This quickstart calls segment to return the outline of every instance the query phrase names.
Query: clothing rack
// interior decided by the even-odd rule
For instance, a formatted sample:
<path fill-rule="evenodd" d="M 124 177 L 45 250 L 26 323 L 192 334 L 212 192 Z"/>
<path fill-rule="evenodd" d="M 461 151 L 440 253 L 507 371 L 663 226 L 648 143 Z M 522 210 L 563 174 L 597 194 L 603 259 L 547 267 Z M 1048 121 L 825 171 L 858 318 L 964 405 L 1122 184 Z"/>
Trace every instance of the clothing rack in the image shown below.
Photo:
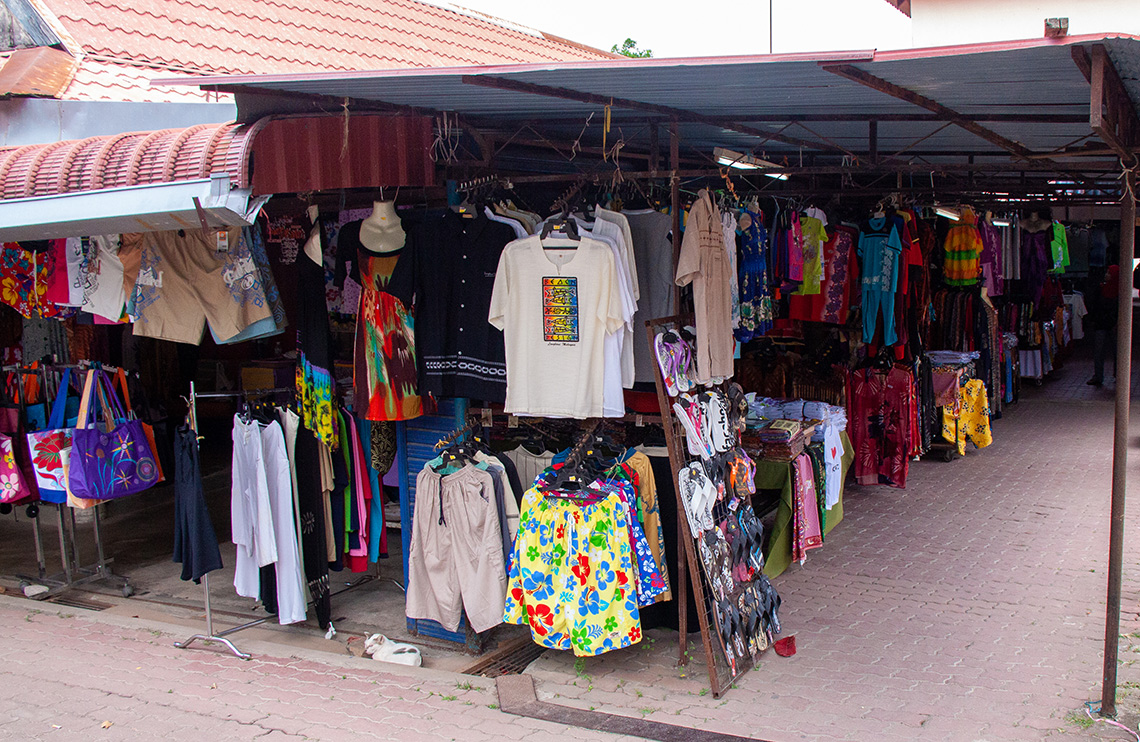
<path fill-rule="evenodd" d="M 38 574 L 35 578 L 24 575 L 14 575 L 22 582 L 41 584 L 49 587 L 48 591 L 40 595 L 37 599 L 48 599 L 69 589 L 98 581 L 116 581 L 124 598 L 135 594 L 128 577 L 115 574 L 110 567 L 114 560 L 106 558 L 102 535 L 100 511 L 99 506 L 92 508 L 92 527 L 97 557 L 95 563 L 88 565 L 82 564 L 77 538 L 78 528 L 74 509 L 58 503 L 30 503 L 37 505 L 37 511 L 41 510 L 40 505 L 53 504 L 56 511 L 62 572 L 51 575 L 47 573 L 46 559 L 38 512 L 34 515 L 29 515 L 33 522 L 33 535 L 37 560 Z M 78 364 L 62 364 L 44 361 L 36 367 L 18 364 L 0 367 L 4 372 L 16 372 L 23 376 L 38 376 L 40 381 L 45 404 L 48 394 L 48 371 L 62 369 L 84 370 L 93 366 L 89 361 Z M 111 366 L 101 367 L 116 374 L 119 369 Z"/>
<path fill-rule="evenodd" d="M 473 431 L 482 425 L 479 421 L 472 421 L 454 430 L 444 437 L 439 440 L 434 446 L 434 450 L 440 450 L 459 440 L 468 433 Z"/>
<path fill-rule="evenodd" d="M 186 640 L 173 643 L 176 648 L 188 648 L 194 641 L 215 642 L 223 644 L 237 657 L 248 661 L 253 655 L 240 650 L 226 637 L 241 631 L 267 622 L 275 616 L 268 615 L 218 632 L 214 632 L 209 583 L 210 574 L 206 573 L 202 577 L 206 625 L 206 634 L 194 634 Z M 191 380 L 187 419 L 196 436 L 199 430 L 197 421 L 196 406 L 197 399 L 210 398 L 243 398 L 296 392 L 295 387 L 286 387 L 249 389 L 226 392 L 215 392 L 197 393 L 195 383 Z M 349 584 L 343 589 L 331 594 L 330 596 L 342 594 L 374 579 L 374 575 L 367 575 Z M 330 623 L 330 634 L 334 631 Z"/>

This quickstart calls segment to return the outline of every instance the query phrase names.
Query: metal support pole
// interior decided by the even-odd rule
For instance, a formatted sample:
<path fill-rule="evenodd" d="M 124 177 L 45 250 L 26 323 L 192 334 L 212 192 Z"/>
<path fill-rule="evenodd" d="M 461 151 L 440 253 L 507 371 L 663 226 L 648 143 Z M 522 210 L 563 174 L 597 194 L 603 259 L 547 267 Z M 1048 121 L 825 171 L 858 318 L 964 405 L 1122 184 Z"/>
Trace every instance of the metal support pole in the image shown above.
<path fill-rule="evenodd" d="M 40 525 L 40 516 L 43 512 L 43 510 L 33 519 L 34 533 L 34 540 L 36 552 L 39 573 L 38 578 L 42 580 L 47 576 L 45 556 Z"/>
<path fill-rule="evenodd" d="M 97 562 L 96 569 L 99 576 L 106 576 L 107 573 L 104 549 L 101 532 L 100 515 L 99 516 L 100 506 L 93 507 L 93 526 L 94 536 L 97 552 Z"/>
<path fill-rule="evenodd" d="M 678 264 L 682 239 L 681 224 L 680 177 L 678 172 L 679 168 L 679 151 L 680 145 L 679 124 L 677 119 L 673 119 L 670 125 L 670 180 L 672 227 L 672 245 L 673 251 L 670 275 L 674 276 Z M 680 289 L 674 282 L 673 289 L 673 313 L 680 313 Z"/>
<path fill-rule="evenodd" d="M 1118 310 L 1115 405 L 1108 578 L 1101 707 L 1100 714 L 1107 717 L 1116 717 L 1116 695 L 1125 511 L 1131 366 L 1132 324 L 1132 270 L 1135 247 L 1136 216 L 1135 177 L 1128 171 L 1124 181 L 1124 196 L 1121 212 L 1121 225 L 1118 264 Z"/>
<path fill-rule="evenodd" d="M 81 562 L 78 537 L 78 531 L 75 513 L 75 508 L 67 508 L 68 516 L 68 531 L 71 548 L 71 553 L 73 560 L 73 570 L 78 574 L 81 569 Z"/>
<path fill-rule="evenodd" d="M 66 528 L 63 505 L 56 505 L 58 519 L 59 533 L 60 554 L 65 576 L 66 582 L 69 586 L 73 582 L 71 564 L 71 560 L 67 546 Z"/>

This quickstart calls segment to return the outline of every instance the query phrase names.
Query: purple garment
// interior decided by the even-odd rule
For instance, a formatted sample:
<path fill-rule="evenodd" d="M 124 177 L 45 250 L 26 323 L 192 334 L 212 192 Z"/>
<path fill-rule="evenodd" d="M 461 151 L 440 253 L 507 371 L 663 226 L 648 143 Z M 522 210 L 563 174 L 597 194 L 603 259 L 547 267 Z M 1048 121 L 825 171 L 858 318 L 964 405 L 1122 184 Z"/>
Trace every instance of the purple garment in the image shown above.
<path fill-rule="evenodd" d="M 979 260 L 982 269 L 984 285 L 991 296 L 997 296 L 1002 294 L 1004 290 L 1002 251 L 1001 237 L 997 228 L 987 221 L 983 220 L 979 222 L 979 230 L 983 247 Z"/>
<path fill-rule="evenodd" d="M 1021 233 L 1021 278 L 1024 282 L 1027 294 L 1032 297 L 1035 308 L 1040 304 L 1048 269 L 1051 265 L 1050 238 L 1051 230 L 1031 232 L 1022 228 Z"/>

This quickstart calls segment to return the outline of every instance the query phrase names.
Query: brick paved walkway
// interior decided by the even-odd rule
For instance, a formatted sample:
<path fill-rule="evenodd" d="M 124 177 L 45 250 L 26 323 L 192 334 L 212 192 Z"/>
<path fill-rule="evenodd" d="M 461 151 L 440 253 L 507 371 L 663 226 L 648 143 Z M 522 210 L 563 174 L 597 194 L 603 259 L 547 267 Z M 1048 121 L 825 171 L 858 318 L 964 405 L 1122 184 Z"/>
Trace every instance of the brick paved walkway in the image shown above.
<path fill-rule="evenodd" d="M 799 654 L 786 660 L 771 654 L 722 699 L 712 699 L 699 660 L 686 673 L 675 666 L 676 636 L 657 630 L 639 647 L 576 663 L 572 656 L 549 652 L 530 667 L 542 700 L 772 740 L 954 741 L 1129 739 L 1123 732 L 1099 725 L 1085 731 L 1066 717 L 1099 696 L 1111 445 L 1112 395 L 1082 388 L 1088 369 L 1075 361 L 1056 379 L 1025 390 L 1024 399 L 995 424 L 995 445 L 951 463 L 923 462 L 913 465 L 907 490 L 849 487 L 845 520 L 823 547 L 779 579 L 785 635 L 796 634 Z M 356 659 L 328 659 L 266 644 L 249 664 L 206 651 L 182 652 L 171 647 L 172 634 L 117 624 L 101 614 L 35 612 L 43 607 L 0 598 L 1 682 L 10 712 L 0 718 L 0 734 L 7 739 L 283 739 L 288 735 L 325 739 L 610 739 L 616 737 L 507 716 L 493 708 L 496 698 L 491 681 L 437 672 L 378 668 Z M 1121 674 L 1122 696 L 1140 687 L 1140 581 L 1140 537 L 1133 537 L 1126 548 L 1124 633 Z M 1140 515 L 1133 506 L 1127 525 L 1135 535 Z"/>
<path fill-rule="evenodd" d="M 178 637 L 159 628 L 124 628 L 100 615 L 0 597 L 0 657 L 0 686 L 3 690 L 5 712 L 0 718 L 0 738 L 11 740 L 195 741 L 286 740 L 462 740 L 466 742 L 558 738 L 562 740 L 620 740 L 615 736 L 506 715 L 498 711 L 494 681 L 439 672 L 396 668 L 354 658 L 317 660 L 289 656 L 287 647 L 276 657 L 261 650 L 248 662 L 208 650 L 178 650 L 171 645 Z"/>
<path fill-rule="evenodd" d="M 695 662 L 684 679 L 674 666 L 675 638 L 655 631 L 656 646 L 636 652 L 632 662 L 618 655 L 580 663 L 576 674 L 573 658 L 548 654 L 533 666 L 542 699 L 776 740 L 955 740 L 1128 739 L 1126 734 L 1100 724 L 1086 733 L 1065 717 L 1100 695 L 1112 429 L 1111 393 L 1084 386 L 1088 367 L 1078 360 L 1041 388 L 1027 387 L 1022 401 L 996 422 L 994 446 L 949 463 L 923 461 L 912 466 L 907 490 L 849 486 L 845 503 L 846 518 L 822 548 L 778 579 L 785 635 L 796 634 L 799 653 L 788 660 L 768 653 L 761 668 L 747 675 L 720 702 L 710 699 L 700 646 L 691 649 Z M 1133 536 L 1126 552 L 1123 632 L 1138 630 L 1140 537 Z M 1126 636 L 1121 650 L 1123 695 L 1140 686 L 1140 671 L 1133 666 L 1137 639 Z M 1066 387 L 1093 401 L 1064 401 Z M 1134 506 L 1127 521 L 1134 535 L 1140 516 Z"/>

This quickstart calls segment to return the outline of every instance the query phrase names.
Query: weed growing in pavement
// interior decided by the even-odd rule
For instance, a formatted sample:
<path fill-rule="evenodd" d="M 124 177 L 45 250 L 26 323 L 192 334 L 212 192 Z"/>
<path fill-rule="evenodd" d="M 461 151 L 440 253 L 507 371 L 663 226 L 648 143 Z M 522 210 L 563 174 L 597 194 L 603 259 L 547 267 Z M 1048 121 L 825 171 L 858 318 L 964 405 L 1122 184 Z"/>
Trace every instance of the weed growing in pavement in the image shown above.
<path fill-rule="evenodd" d="M 30 609 L 24 618 L 25 622 L 33 622 L 33 616 L 38 615 L 43 613 L 43 611 L 36 609 Z"/>
<path fill-rule="evenodd" d="M 659 710 L 653 707 L 644 707 L 639 709 L 639 711 L 642 715 L 643 718 Z"/>
<path fill-rule="evenodd" d="M 490 704 L 487 704 L 487 708 L 491 709 L 492 710 L 498 710 L 500 705 L 493 703 Z"/>
<path fill-rule="evenodd" d="M 702 696 L 706 696 L 709 692 L 709 689 L 705 687 L 702 687 L 699 692 L 698 695 L 704 697 Z"/>
<path fill-rule="evenodd" d="M 480 692 L 485 692 L 486 688 L 472 684 L 472 683 L 468 681 L 455 684 L 458 690 L 470 691 L 472 690 Z"/>
<path fill-rule="evenodd" d="M 635 690 L 635 695 L 636 693 L 637 698 L 642 698 L 644 693 L 640 690 Z"/>
<path fill-rule="evenodd" d="M 574 668 L 577 677 L 589 680 L 589 676 L 586 670 L 586 664 L 584 658 L 579 657 L 575 659 Z"/>
<path fill-rule="evenodd" d="M 449 701 L 453 701 L 457 700 L 457 696 L 455 695 L 442 695 L 441 693 L 440 697 L 442 700 Z"/>
<path fill-rule="evenodd" d="M 1093 726 L 1094 720 L 1090 718 L 1084 713 L 1077 711 L 1070 711 L 1065 717 L 1065 721 L 1082 729 L 1087 729 Z"/>

